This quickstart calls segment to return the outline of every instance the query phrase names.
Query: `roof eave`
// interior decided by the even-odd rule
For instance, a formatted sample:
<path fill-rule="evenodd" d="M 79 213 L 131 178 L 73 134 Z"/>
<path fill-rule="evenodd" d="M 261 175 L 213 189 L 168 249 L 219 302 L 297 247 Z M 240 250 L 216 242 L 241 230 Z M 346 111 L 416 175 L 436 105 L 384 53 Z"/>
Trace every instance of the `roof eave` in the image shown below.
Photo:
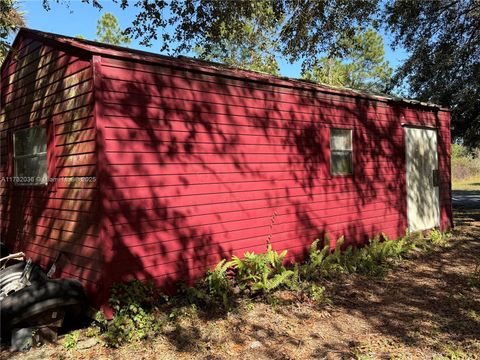
<path fill-rule="evenodd" d="M 183 68 L 189 70 L 193 70 L 217 74 L 221 71 L 225 75 L 236 78 L 247 79 L 254 81 L 280 85 L 314 91 L 338 95 L 348 96 L 385 102 L 402 103 L 409 105 L 433 108 L 443 111 L 450 111 L 448 108 L 432 103 L 385 95 L 386 96 L 366 93 L 354 89 L 342 88 L 340 89 L 298 79 L 286 77 L 277 77 L 272 75 L 226 66 L 219 63 L 216 67 L 214 63 L 208 64 L 201 64 L 199 60 L 182 56 L 176 58 L 144 51 L 112 45 L 108 45 L 88 40 L 80 39 L 21 27 L 12 45 L 12 49 L 15 45 L 24 34 L 29 34 L 30 36 L 39 40 L 47 40 L 66 47 L 75 48 L 92 55 L 97 55 L 137 61 Z M 2 71 L 4 66 L 11 56 L 12 52 L 11 50 L 2 65 Z"/>

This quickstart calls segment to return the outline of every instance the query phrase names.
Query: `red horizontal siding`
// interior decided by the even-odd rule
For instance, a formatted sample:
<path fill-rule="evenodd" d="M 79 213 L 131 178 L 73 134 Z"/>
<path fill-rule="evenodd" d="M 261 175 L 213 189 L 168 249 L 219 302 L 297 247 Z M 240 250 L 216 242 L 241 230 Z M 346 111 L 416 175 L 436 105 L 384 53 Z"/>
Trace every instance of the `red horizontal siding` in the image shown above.
<path fill-rule="evenodd" d="M 44 123 L 50 132 L 54 132 L 47 150 L 50 161 L 48 176 L 52 178 L 90 175 L 95 176 L 95 138 L 92 95 L 93 86 L 91 65 L 88 58 L 81 58 L 44 44 L 40 41 L 22 39 L 17 43 L 18 55 L 2 68 L 1 81 L 2 111 L 0 115 L 0 135 L 2 142 L 2 160 L 0 164 L 2 176 L 14 176 L 8 168 L 12 150 L 11 143 L 12 134 L 15 130 Z M 103 253 L 99 236 L 98 210 L 96 183 L 62 181 L 44 187 L 19 188 L 6 183 L 1 183 L 1 239 L 14 249 L 23 251 L 44 267 L 48 267 L 61 251 L 64 255 L 58 266 L 58 276 L 73 276 L 83 281 L 89 293 L 98 288 L 96 283 L 100 278 L 103 266 Z"/>
<path fill-rule="evenodd" d="M 136 64 L 122 60 L 108 59 L 108 66 L 102 70 L 104 81 L 104 88 L 108 90 L 125 92 L 129 94 L 150 95 L 158 95 L 166 98 L 170 97 L 176 99 L 188 96 L 191 91 L 200 94 L 197 100 L 202 101 L 207 100 L 202 95 L 218 94 L 237 97 L 244 99 L 258 101 L 267 100 L 285 95 L 290 96 L 295 107 L 306 105 L 314 106 L 321 102 L 322 108 L 327 108 L 332 105 L 334 109 L 340 107 L 345 110 L 350 104 L 355 112 L 361 114 L 363 109 L 360 105 L 367 107 L 369 113 L 376 113 L 378 109 L 387 109 L 391 115 L 403 116 L 418 121 L 434 121 L 435 117 L 434 113 L 429 110 L 413 109 L 397 104 L 389 106 L 382 101 L 377 102 L 360 98 L 355 96 L 337 95 L 302 89 L 293 89 L 282 86 L 270 85 L 247 81 L 240 81 L 223 76 L 207 74 L 153 65 Z M 225 100 L 222 104 L 229 103 Z M 161 83 L 161 88 L 157 85 Z"/>
<path fill-rule="evenodd" d="M 162 283 L 181 278 L 191 278 L 221 258 L 253 250 L 264 251 L 269 237 L 277 250 L 289 249 L 293 256 L 300 256 L 319 234 L 346 235 L 349 242 L 360 242 L 382 231 L 392 238 L 403 234 L 407 228 L 404 132 L 401 123 L 438 126 L 440 137 L 448 131 L 448 113 L 361 99 L 353 97 L 264 84 L 217 75 L 102 58 L 102 116 L 105 158 L 108 168 L 105 189 L 109 202 L 106 212 L 109 223 L 108 236 L 114 239 L 113 258 L 120 264 L 125 264 L 125 271 L 114 274 L 120 280 L 133 274 L 140 278 L 153 278 Z M 333 127 L 354 129 L 354 176 L 332 177 L 329 170 L 329 130 Z M 439 150 L 441 158 L 446 150 Z"/>

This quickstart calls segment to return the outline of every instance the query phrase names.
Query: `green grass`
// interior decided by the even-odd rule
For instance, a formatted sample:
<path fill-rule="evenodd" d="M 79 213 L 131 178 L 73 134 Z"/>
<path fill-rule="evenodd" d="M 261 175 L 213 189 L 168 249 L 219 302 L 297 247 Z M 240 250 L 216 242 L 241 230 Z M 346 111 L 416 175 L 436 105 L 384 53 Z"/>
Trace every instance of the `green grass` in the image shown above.
<path fill-rule="evenodd" d="M 463 179 L 459 180 L 455 179 L 452 179 L 452 190 L 456 190 L 475 191 L 480 191 L 480 176 L 476 176 L 468 179 Z"/>
<path fill-rule="evenodd" d="M 452 190 L 475 191 L 480 191 L 480 148 L 474 149 L 469 149 L 461 145 L 456 144 L 452 144 L 451 172 L 452 174 Z"/>

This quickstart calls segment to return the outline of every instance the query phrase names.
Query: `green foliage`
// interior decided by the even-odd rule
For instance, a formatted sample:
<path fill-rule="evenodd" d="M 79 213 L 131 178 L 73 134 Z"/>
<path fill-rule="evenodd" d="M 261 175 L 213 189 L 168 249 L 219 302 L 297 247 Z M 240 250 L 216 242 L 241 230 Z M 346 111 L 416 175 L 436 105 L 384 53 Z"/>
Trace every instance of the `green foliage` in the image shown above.
<path fill-rule="evenodd" d="M 104 13 L 98 21 L 97 26 L 96 34 L 97 36 L 95 40 L 101 42 L 114 45 L 123 46 L 130 44 L 131 40 L 124 32 L 119 26 L 117 18 L 111 13 Z"/>
<path fill-rule="evenodd" d="M 480 148 L 476 149 L 470 149 L 465 146 L 457 144 L 452 144 L 451 152 L 452 160 L 452 181 L 455 182 L 471 179 L 475 179 L 480 177 Z"/>
<path fill-rule="evenodd" d="M 101 329 L 97 326 L 94 324 L 93 324 L 87 328 L 85 332 L 85 336 L 88 337 L 95 337 L 101 335 Z"/>
<path fill-rule="evenodd" d="M 366 245 L 362 247 L 354 247 L 350 245 L 342 252 L 341 249 L 344 243 L 344 238 L 340 237 L 336 243 L 335 249 L 332 253 L 327 241 L 325 241 L 326 245 L 321 249 L 318 248 L 319 240 L 315 240 L 310 247 L 308 260 L 302 267 L 302 271 L 305 279 L 310 280 L 321 278 L 331 279 L 343 274 L 352 273 L 360 273 L 368 275 L 382 275 L 388 267 L 391 261 L 400 259 L 413 248 L 413 244 L 408 241 L 406 237 L 393 241 L 389 240 L 385 234 L 381 234 L 373 239 Z"/>
<path fill-rule="evenodd" d="M 181 293 L 167 304 L 169 311 L 168 319 L 174 321 L 180 317 L 196 315 L 198 305 L 217 305 L 230 309 L 236 295 L 234 289 L 238 288 L 246 295 L 264 295 L 263 300 L 273 306 L 283 303 L 272 291 L 284 287 L 307 296 L 317 304 L 328 304 L 330 301 L 326 295 L 326 288 L 317 282 L 337 277 L 342 274 L 357 273 L 376 276 L 384 274 L 394 261 L 404 258 L 412 248 L 429 249 L 433 246 L 444 246 L 451 235 L 433 229 L 424 237 L 422 232 L 410 234 L 395 241 L 390 240 L 384 233 L 375 237 L 362 247 L 345 246 L 343 236 L 336 241 L 334 251 L 330 249 L 328 237 L 321 243 L 319 239 L 315 240 L 310 247 L 307 260 L 302 264 L 296 264 L 289 270 L 283 265 L 288 251 L 276 252 L 269 243 L 265 253 L 246 252 L 243 258 L 233 256 L 231 261 L 222 260 L 212 269 L 207 272 L 203 280 L 194 287 L 185 287 Z M 115 285 L 112 289 L 109 302 L 114 312 L 113 320 L 107 321 L 101 312 L 97 313 L 96 320 L 101 333 L 101 337 L 107 346 L 117 347 L 124 343 L 132 342 L 144 339 L 158 331 L 161 324 L 154 318 L 160 302 L 164 298 L 151 284 L 133 281 L 128 283 Z M 74 347 L 79 338 L 73 333 L 65 341 L 65 347 L 70 348 Z M 472 286 L 476 286 L 479 270 L 480 264 L 472 277 Z M 186 298 L 190 305 L 184 307 Z M 247 305 L 246 310 L 251 309 L 252 305 Z M 92 335 L 96 333 L 93 328 Z"/>
<path fill-rule="evenodd" d="M 353 251 L 349 260 L 350 266 L 350 272 L 356 272 L 369 275 L 383 275 L 392 260 L 399 260 L 414 247 L 408 242 L 406 237 L 404 237 L 395 241 L 390 240 L 385 234 L 380 235 L 369 241 L 369 244 L 364 247 L 356 249 Z"/>
<path fill-rule="evenodd" d="M 18 29 L 20 27 L 25 26 L 25 21 L 24 12 L 19 11 L 19 2 L 15 0 L 0 0 L 0 64 L 3 62 L 9 50 L 10 50 L 9 39 Z"/>
<path fill-rule="evenodd" d="M 451 235 L 449 232 L 443 232 L 437 229 L 433 229 L 426 232 L 417 232 L 410 235 L 408 240 L 412 247 L 418 250 L 423 251 L 429 252 L 434 250 L 439 247 L 444 247 L 448 246 Z"/>
<path fill-rule="evenodd" d="M 168 320 L 172 321 L 176 321 L 178 319 L 184 318 L 188 318 L 196 315 L 197 313 L 197 305 L 193 303 L 187 306 L 182 306 L 180 300 L 180 303 L 177 303 L 173 304 L 173 308 L 168 315 Z"/>
<path fill-rule="evenodd" d="M 79 339 L 80 337 L 80 332 L 79 330 L 75 330 L 70 333 L 66 334 L 64 339 L 63 346 L 67 349 L 72 349 L 76 347 Z"/>
<path fill-rule="evenodd" d="M 333 278 L 345 273 L 342 256 L 341 247 L 343 243 L 343 236 L 337 240 L 335 251 L 331 252 L 328 236 L 324 241 L 324 246 L 320 249 L 319 247 L 320 241 L 319 239 L 315 240 L 310 247 L 307 261 L 303 266 L 301 272 L 305 279 L 309 280 L 321 278 Z"/>
<path fill-rule="evenodd" d="M 233 288 L 231 280 L 228 278 L 227 273 L 228 268 L 231 266 L 231 263 L 221 260 L 214 269 L 207 272 L 205 279 L 205 283 L 208 289 L 209 294 L 212 298 L 217 299 L 221 299 L 224 306 L 228 304 L 231 293 L 232 295 Z"/>
<path fill-rule="evenodd" d="M 311 299 L 316 303 L 319 305 L 323 304 L 327 304 L 331 301 L 327 298 L 325 294 L 326 288 L 313 283 L 308 289 L 308 294 Z"/>
<path fill-rule="evenodd" d="M 403 81 L 408 85 L 410 94 L 420 99 L 435 102 L 449 107 L 452 111 L 452 137 L 463 139 L 468 147 L 480 146 L 480 69 L 479 65 L 480 53 L 480 13 L 478 0 L 468 0 L 456 1 L 388 1 L 385 8 L 385 22 L 394 39 L 396 45 L 403 46 L 409 54 L 408 58 L 404 61 L 396 75 L 397 85 Z"/>
<path fill-rule="evenodd" d="M 116 347 L 124 343 L 132 342 L 147 338 L 149 334 L 157 330 L 157 324 L 152 311 L 159 299 L 157 291 L 152 284 L 142 282 L 135 280 L 130 282 L 116 285 L 112 288 L 109 303 L 114 311 L 114 315 L 111 321 L 107 321 L 101 312 L 97 313 L 96 320 L 103 330 L 102 338 L 107 346 Z"/>
<path fill-rule="evenodd" d="M 127 30 L 128 34 L 141 39 L 141 44 L 150 45 L 153 39 L 163 39 L 162 51 L 187 52 L 199 45 L 205 48 L 214 47 L 223 41 L 226 34 L 237 34 L 246 24 L 254 24 L 260 29 L 275 29 L 269 37 L 280 44 L 283 55 L 290 60 L 315 59 L 320 54 L 333 50 L 341 55 L 342 45 L 337 42 L 337 34 L 352 34 L 355 29 L 371 22 L 378 7 L 379 0 L 347 2 L 339 0 L 329 1 L 308 1 L 304 2 L 285 0 L 273 1 L 269 0 L 241 1 L 193 0 L 188 2 L 173 0 L 174 1 L 139 2 L 135 5 L 139 10 L 132 24 Z M 122 1 L 122 7 L 127 8 L 130 4 L 126 1 Z"/>
<path fill-rule="evenodd" d="M 446 233 L 441 231 L 437 229 L 433 229 L 428 232 L 427 238 L 433 246 L 438 246 L 442 247 L 446 246 L 451 235 L 450 233 Z"/>
<path fill-rule="evenodd" d="M 222 260 L 217 264 L 213 270 L 208 270 L 203 280 L 194 287 L 185 286 L 182 290 L 183 294 L 185 294 L 190 303 L 196 303 L 200 302 L 209 305 L 221 304 L 225 307 L 228 307 L 231 301 L 233 292 L 233 284 L 227 273 L 228 269 L 232 266 L 232 263 L 225 260 Z"/>
<path fill-rule="evenodd" d="M 279 68 L 275 53 L 278 49 L 277 44 L 272 40 L 274 33 L 274 29 L 270 28 L 262 28 L 254 21 L 245 20 L 242 26 L 235 29 L 235 31 L 227 31 L 225 27 L 220 28 L 221 37 L 220 41 L 205 47 L 197 46 L 193 49 L 201 60 L 217 61 L 232 66 L 255 71 L 263 72 L 275 75 L 279 75 Z"/>
<path fill-rule="evenodd" d="M 236 272 L 236 281 L 241 290 L 247 291 L 260 294 L 267 293 L 287 283 L 294 273 L 292 270 L 288 270 L 282 265 L 287 253 L 286 249 L 280 254 L 273 250 L 269 243 L 266 253 L 258 254 L 247 252 L 244 255 L 243 259 L 233 256 L 231 263 Z"/>
<path fill-rule="evenodd" d="M 363 32 L 357 32 L 353 37 L 351 36 L 338 39 L 346 50 L 342 58 L 339 57 L 327 56 L 319 58 L 311 69 L 304 71 L 302 75 L 304 78 L 326 84 L 337 86 L 344 86 L 349 88 L 380 92 L 385 90 L 390 80 L 393 71 L 384 57 L 385 53 L 383 39 L 374 29 L 369 29 Z"/>
<path fill-rule="evenodd" d="M 250 302 L 245 305 L 245 309 L 248 313 L 249 312 L 253 311 L 255 306 L 254 305 L 254 304 Z"/>
<path fill-rule="evenodd" d="M 139 39 L 142 45 L 151 45 L 152 41 L 159 39 L 162 45 L 160 50 L 175 53 L 186 53 L 199 46 L 204 53 L 218 58 L 219 53 L 215 49 L 220 45 L 222 57 L 227 46 L 221 45 L 225 41 L 250 49 L 245 36 L 245 24 L 253 24 L 260 31 L 254 31 L 255 37 L 262 33 L 278 47 L 283 57 L 291 61 L 302 61 L 305 69 L 310 69 L 321 56 L 331 59 L 344 59 L 351 50 L 350 43 L 358 32 L 370 28 L 380 29 L 393 35 L 393 45 L 405 49 L 407 56 L 394 76 L 394 85 L 407 90 L 409 96 L 442 104 L 452 109 L 453 136 L 464 140 L 469 147 L 480 146 L 480 69 L 479 65 L 480 51 L 480 15 L 478 0 L 410 1 L 389 1 L 369 0 L 353 1 L 335 0 L 301 1 L 283 0 L 229 1 L 207 0 L 135 1 L 119 0 L 122 10 L 134 5 L 136 14 L 132 23 L 125 31 L 126 36 Z M 100 2 L 96 0 L 85 1 L 96 7 L 101 7 Z M 49 9 L 49 0 L 43 0 L 44 8 Z M 246 52 L 239 48 L 240 60 Z M 14 1 L 2 0 L 3 3 L 10 4 Z"/>
<path fill-rule="evenodd" d="M 328 237 L 325 242 L 327 244 L 320 249 L 318 248 L 320 239 L 314 240 L 309 249 L 307 262 L 301 267 L 301 276 L 306 279 L 309 280 L 313 279 L 321 275 L 321 269 L 323 261 L 330 252 L 330 247 L 328 243 Z"/>
<path fill-rule="evenodd" d="M 460 144 L 453 143 L 451 146 L 451 156 L 452 160 L 456 159 L 465 158 L 469 157 L 470 155 L 468 148 Z"/>
<path fill-rule="evenodd" d="M 285 287 L 289 289 L 294 291 L 298 291 L 301 290 L 303 280 L 301 272 L 302 268 L 301 264 L 295 263 L 292 270 L 292 274 L 285 282 Z"/>

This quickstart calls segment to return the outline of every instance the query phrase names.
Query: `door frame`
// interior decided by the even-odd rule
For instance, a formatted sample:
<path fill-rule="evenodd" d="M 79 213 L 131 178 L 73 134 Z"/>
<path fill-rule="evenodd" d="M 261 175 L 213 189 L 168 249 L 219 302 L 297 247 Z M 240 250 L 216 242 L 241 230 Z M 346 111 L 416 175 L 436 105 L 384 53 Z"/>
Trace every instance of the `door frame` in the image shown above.
<path fill-rule="evenodd" d="M 407 131 L 408 129 L 429 130 L 435 132 L 436 148 L 436 156 L 437 162 L 436 167 L 437 177 L 438 175 L 438 164 L 439 160 L 438 141 L 438 127 L 434 126 L 410 124 L 402 124 L 404 139 L 405 163 L 406 191 L 406 212 L 408 231 L 417 231 L 428 230 L 426 229 L 418 229 L 412 230 L 411 221 L 411 217 L 409 211 L 410 206 L 409 205 L 411 201 L 408 196 L 409 188 L 409 178 L 408 174 L 410 162 L 410 157 L 408 153 L 408 142 Z M 440 227 L 441 216 L 440 191 L 440 187 L 438 184 L 438 178 L 437 181 L 437 185 L 433 187 L 435 194 L 436 192 L 437 203 L 438 207 L 435 215 L 434 224 L 432 228 L 436 228 Z"/>

